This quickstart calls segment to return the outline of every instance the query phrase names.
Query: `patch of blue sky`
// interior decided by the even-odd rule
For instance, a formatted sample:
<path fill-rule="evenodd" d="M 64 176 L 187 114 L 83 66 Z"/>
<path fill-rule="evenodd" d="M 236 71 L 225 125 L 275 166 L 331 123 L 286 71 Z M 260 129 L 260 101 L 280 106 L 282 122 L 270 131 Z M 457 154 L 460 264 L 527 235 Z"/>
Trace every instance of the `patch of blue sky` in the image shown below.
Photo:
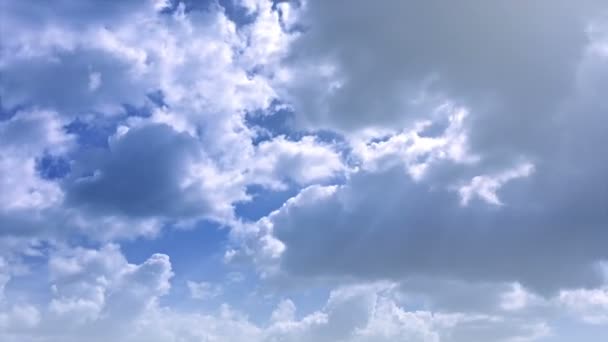
<path fill-rule="evenodd" d="M 284 136 L 289 140 L 296 141 L 305 136 L 312 135 L 316 136 L 319 141 L 337 144 L 341 144 L 345 142 L 344 136 L 336 132 L 328 130 L 300 130 L 294 129 L 294 112 L 287 106 L 279 101 L 275 100 L 267 110 L 247 113 L 246 118 L 246 124 L 250 127 L 256 130 L 259 134 L 254 143 L 255 144 L 272 139 L 277 136 Z"/>
<path fill-rule="evenodd" d="M 445 133 L 445 132 L 448 128 L 450 124 L 449 120 L 446 118 L 441 118 L 443 119 L 433 121 L 432 124 L 424 128 L 419 134 L 422 137 L 426 137 L 435 138 L 440 136 Z"/>
<path fill-rule="evenodd" d="M 130 117 L 149 117 L 155 107 L 162 107 L 166 106 L 162 91 L 158 90 L 147 94 L 149 101 L 145 104 L 141 106 L 136 106 L 129 104 L 122 104 L 123 112 L 115 116 L 108 116 L 101 114 L 86 117 L 78 117 L 64 127 L 67 133 L 76 135 L 78 144 L 84 147 L 108 148 L 108 138 L 115 133 L 118 126 L 120 124 Z"/>
<path fill-rule="evenodd" d="M 108 138 L 115 133 L 118 123 L 117 121 L 113 120 L 110 121 L 99 118 L 93 121 L 77 118 L 64 127 L 65 131 L 76 136 L 78 144 L 83 147 L 87 147 L 108 148 Z"/>
<path fill-rule="evenodd" d="M 53 180 L 60 179 L 68 175 L 71 170 L 69 160 L 61 156 L 57 156 L 46 153 L 42 156 L 36 160 L 36 169 L 41 178 L 48 180 Z"/>
<path fill-rule="evenodd" d="M 331 289 L 329 286 L 318 286 L 307 284 L 308 286 L 304 287 L 300 287 L 284 291 L 283 294 L 284 298 L 288 298 L 293 301 L 296 306 L 296 318 L 301 319 L 305 316 L 310 314 L 322 307 L 327 303 Z"/>
<path fill-rule="evenodd" d="M 161 89 L 154 91 L 148 93 L 147 96 L 151 103 L 157 107 L 166 107 L 167 105 L 165 101 L 165 96 Z"/>
<path fill-rule="evenodd" d="M 152 113 L 150 106 L 134 106 L 130 104 L 124 104 L 122 105 L 124 112 L 124 116 L 127 117 L 140 117 L 144 118 L 149 117 L 153 114 Z"/>
<path fill-rule="evenodd" d="M 296 195 L 300 189 L 293 185 L 289 186 L 288 189 L 281 191 L 272 190 L 256 185 L 248 186 L 247 192 L 252 198 L 252 200 L 247 202 L 240 202 L 235 205 L 235 211 L 237 216 L 247 221 L 256 221 L 273 211 L 280 208 L 283 203 L 288 199 Z"/>
<path fill-rule="evenodd" d="M 20 267 L 24 267 L 18 276 L 12 277 L 10 281 L 5 285 L 4 292 L 4 297 L 16 301 L 24 300 L 36 302 L 48 302 L 51 298 L 51 288 L 47 282 L 40 281 L 40 279 L 49 279 L 48 270 L 48 261 L 47 257 L 49 252 L 53 247 L 47 242 L 32 242 L 29 248 L 22 250 L 19 256 L 21 260 Z"/>
<path fill-rule="evenodd" d="M 220 304 L 225 303 L 236 309 L 257 314 L 250 319 L 259 324 L 264 324 L 279 301 L 284 298 L 290 298 L 297 304 L 299 313 L 309 313 L 327 300 L 329 288 L 312 286 L 303 290 L 299 288 L 287 288 L 280 290 L 277 295 L 271 295 L 274 289 L 265 289 L 259 281 L 256 272 L 246 265 L 224 262 L 224 254 L 229 244 L 229 230 L 205 221 L 190 229 L 181 229 L 174 227 L 165 227 L 159 236 L 153 239 L 141 238 L 121 242 L 121 249 L 130 263 L 142 263 L 154 253 L 163 253 L 170 256 L 174 274 L 171 292 L 161 298 L 161 303 L 168 303 L 186 310 L 215 310 Z M 258 186 L 253 186 L 248 189 L 254 200 L 236 204 L 236 215 L 248 221 L 255 221 L 281 206 L 287 199 L 297 194 L 299 188 L 292 186 L 286 191 L 271 191 Z M 192 300 L 187 281 L 205 282 L 221 289 L 220 295 L 199 300 Z"/>
<path fill-rule="evenodd" d="M 238 26 L 243 26 L 254 22 L 256 17 L 254 13 L 249 13 L 247 9 L 241 5 L 235 0 L 171 0 L 169 6 L 162 11 L 165 13 L 170 14 L 176 11 L 180 3 L 184 5 L 184 9 L 186 13 L 193 11 L 206 11 L 215 6 L 220 6 L 224 11 L 227 17 Z"/>
<path fill-rule="evenodd" d="M 251 312 L 256 314 L 249 316 L 249 320 L 259 325 L 265 325 L 280 301 L 288 299 L 296 305 L 296 319 L 300 319 L 318 310 L 326 304 L 330 294 L 331 290 L 330 286 L 312 284 L 308 280 L 305 284 L 301 283 L 296 286 L 287 286 L 283 284 L 270 282 L 244 283 L 250 290 L 239 293 L 241 299 L 238 303 L 238 308 L 244 312 Z"/>
<path fill-rule="evenodd" d="M 25 109 L 28 106 L 22 105 L 18 105 L 10 107 L 5 107 L 3 103 L 2 97 L 0 95 L 0 122 L 3 121 L 10 120 L 15 114 L 21 110 Z"/>
<path fill-rule="evenodd" d="M 297 134 L 297 131 L 292 129 L 292 124 L 294 117 L 293 112 L 283 109 L 278 109 L 278 104 L 274 103 L 267 111 L 260 111 L 248 113 L 245 118 L 247 126 L 255 130 L 257 134 L 253 142 L 256 145 L 264 141 L 268 141 L 277 136 L 284 136 L 289 137 Z"/>
<path fill-rule="evenodd" d="M 5 285 L 4 292 L 4 297 L 9 299 L 13 302 L 23 302 L 44 303 L 49 302 L 52 298 L 52 293 L 51 284 L 46 281 L 41 281 L 41 279 L 49 279 L 48 264 L 46 257 L 28 257 L 22 262 L 27 271 L 21 273 L 17 276 L 12 277 L 10 281 Z"/>

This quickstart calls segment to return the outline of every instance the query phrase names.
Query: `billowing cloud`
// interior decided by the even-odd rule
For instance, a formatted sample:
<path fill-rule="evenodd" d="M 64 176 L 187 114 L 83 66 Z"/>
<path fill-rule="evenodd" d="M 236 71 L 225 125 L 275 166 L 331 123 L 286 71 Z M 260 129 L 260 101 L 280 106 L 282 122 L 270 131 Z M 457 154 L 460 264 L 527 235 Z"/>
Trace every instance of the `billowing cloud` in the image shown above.
<path fill-rule="evenodd" d="M 68 202 L 110 212 L 119 212 L 127 216 L 153 216 L 186 217 L 200 215 L 229 215 L 227 205 L 245 197 L 239 188 L 240 184 L 236 182 L 236 189 L 230 189 L 229 180 L 214 169 L 214 165 L 207 161 L 199 142 L 186 133 L 179 133 L 165 125 L 151 125 L 126 130 L 118 133 L 110 139 L 109 150 L 100 152 L 98 156 L 92 155 L 86 156 L 74 166 L 75 171 L 66 188 Z"/>
<path fill-rule="evenodd" d="M 424 310 L 406 310 L 394 285 L 386 283 L 346 286 L 333 290 L 323 306 L 310 314 L 298 315 L 296 305 L 288 298 L 279 302 L 265 325 L 254 324 L 241 313 L 224 304 L 216 312 L 205 314 L 178 312 L 160 304 L 160 300 L 171 288 L 172 267 L 167 255 L 155 254 L 140 264 L 129 264 L 116 245 L 107 245 L 95 250 L 82 248 L 58 250 L 49 257 L 48 268 L 51 298 L 47 305 L 20 304 L 0 313 L 0 326 L 4 329 L 0 334 L 6 341 L 76 341 L 84 339 L 95 341 L 111 340 L 122 341 L 171 341 L 176 340 L 195 341 L 204 340 L 239 341 L 244 339 L 263 342 L 278 341 L 308 341 L 312 339 L 319 341 L 391 341 L 397 339 L 416 341 L 460 341 L 469 336 L 477 336 L 481 330 L 488 339 L 499 341 L 548 335 L 549 329 L 541 322 L 532 322 L 518 326 L 516 317 L 496 316 L 457 312 L 432 312 Z M 211 283 L 190 283 L 195 294 Z"/>
<path fill-rule="evenodd" d="M 591 340 L 607 332 L 608 193 L 607 115 L 602 91 L 607 85 L 608 6 L 600 1 L 483 2 L 469 0 L 448 4 L 435 0 L 420 2 L 216 0 L 206 2 L 161 0 L 111 2 L 58 0 L 47 3 L 0 0 L 0 321 L 1 341 L 260 341 L 421 341 L 425 342 Z"/>
<path fill-rule="evenodd" d="M 323 276 L 353 276 L 367 279 L 400 278 L 424 275 L 480 281 L 516 281 L 542 292 L 568 287 L 601 285 L 604 280 L 599 264 L 608 257 L 602 247 L 606 242 L 606 158 L 596 149 L 607 142 L 599 127 L 605 127 L 602 101 L 590 94 L 601 87 L 605 65 L 605 27 L 598 15 L 605 6 L 597 2 L 507 5 L 466 2 L 450 7 L 433 1 L 417 4 L 390 1 L 380 6 L 360 1 L 345 7 L 340 3 L 304 1 L 297 16 L 303 28 L 283 62 L 287 97 L 292 101 L 297 122 L 303 127 L 317 127 L 345 132 L 362 162 L 361 170 L 351 173 L 345 185 L 308 187 L 258 224 L 263 252 L 272 240 L 281 256 L 277 262 L 287 273 Z M 467 116 L 446 125 L 435 113 L 447 102 L 462 105 Z M 383 25 L 361 25 L 360 17 Z M 372 138 L 360 143 L 371 132 Z"/>

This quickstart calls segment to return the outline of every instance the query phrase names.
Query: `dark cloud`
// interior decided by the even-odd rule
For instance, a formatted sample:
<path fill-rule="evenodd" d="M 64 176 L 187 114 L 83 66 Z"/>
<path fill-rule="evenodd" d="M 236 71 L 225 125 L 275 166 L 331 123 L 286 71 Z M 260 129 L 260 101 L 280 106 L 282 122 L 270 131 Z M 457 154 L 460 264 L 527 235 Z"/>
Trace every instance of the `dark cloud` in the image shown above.
<path fill-rule="evenodd" d="M 560 310 L 579 313 L 583 320 L 605 320 L 606 270 L 598 265 L 608 259 L 608 156 L 602 149 L 608 144 L 606 106 L 602 90 L 606 88 L 606 28 L 600 17 L 608 6 L 599 0 L 521 2 L 464 0 L 447 4 L 441 1 L 201 1 L 179 5 L 174 1 L 0 1 L 0 297 L 0 340 L 81 341 L 83 336 L 118 340 L 335 341 L 450 341 L 534 339 L 547 335 Z M 164 226 L 190 227 L 204 218 L 231 226 L 231 244 L 225 261 L 251 256 L 263 282 L 243 285 L 255 297 L 266 287 L 272 296 L 251 300 L 264 307 L 279 294 L 281 275 L 313 296 L 337 285 L 318 312 L 296 314 L 296 304 L 283 299 L 268 324 L 256 325 L 224 305 L 219 315 L 184 312 L 173 308 L 182 292 L 160 300 L 169 290 L 172 272 L 168 256 L 157 254 L 140 264 L 129 264 L 116 244 L 98 245 L 140 236 L 155 237 Z M 39 294 L 18 285 L 33 280 L 52 289 Z M 265 193 L 286 188 L 288 193 Z M 7 285 L 11 296 L 1 297 Z"/>
<path fill-rule="evenodd" d="M 538 291 L 554 291 L 564 287 L 589 286 L 601 284 L 602 277 L 595 263 L 608 257 L 605 246 L 608 241 L 608 231 L 600 208 L 588 208 L 588 212 L 571 213 L 545 196 L 552 194 L 529 192 L 530 180 L 517 180 L 507 186 L 526 190 L 500 194 L 505 206 L 499 207 L 480 202 L 471 203 L 468 207 L 461 207 L 456 193 L 430 189 L 428 185 L 412 183 L 400 167 L 376 174 L 359 173 L 329 196 L 320 195 L 319 188 L 312 188 L 303 192 L 293 201 L 271 216 L 276 237 L 286 245 L 282 265 L 285 271 L 312 276 L 351 276 L 364 279 L 401 279 L 414 276 L 425 276 L 460 279 L 479 282 L 519 282 Z"/>
<path fill-rule="evenodd" d="M 66 51 L 47 56 L 29 57 L 10 62 L 10 68 L 0 68 L 2 75 L 2 82 L 0 86 L 0 93 L 5 104 L 10 107 L 23 103 L 56 110 L 62 114 L 72 116 L 89 114 L 93 112 L 111 114 L 123 111 L 123 103 L 142 104 L 146 99 L 146 92 L 153 90 L 146 88 L 144 77 L 136 76 L 131 61 L 127 61 L 109 52 L 92 49 L 88 50 Z"/>
<path fill-rule="evenodd" d="M 296 120 L 301 127 L 329 128 L 351 135 L 373 127 L 399 131 L 419 120 L 438 121 L 431 115 L 433 107 L 446 101 L 467 107 L 469 114 L 465 121 L 468 148 L 481 159 L 475 164 L 440 162 L 430 166 L 422 182 L 411 181 L 401 166 L 372 172 L 359 171 L 330 195 L 320 188 L 309 188 L 270 217 L 275 235 L 286 247 L 280 264 L 286 273 L 313 276 L 344 276 L 365 279 L 401 279 L 414 276 L 446 278 L 475 282 L 519 282 L 544 294 L 568 287 L 599 285 L 604 280 L 596 264 L 608 258 L 605 246 L 608 241 L 608 178 L 608 160 L 598 149 L 607 144 L 604 101 L 596 94 L 605 82 L 605 56 L 600 47 L 606 40 L 595 31 L 604 32 L 596 21 L 607 5 L 597 1 L 548 1 L 517 3 L 464 1 L 449 6 L 439 1 L 412 2 L 390 1 L 379 4 L 364 1 L 344 2 L 309 1 L 298 20 L 307 27 L 291 46 L 284 64 L 293 73 L 285 84 L 286 96 L 294 104 Z M 535 165 L 533 174 L 498 185 L 497 197 L 503 205 L 486 204 L 481 196 L 462 207 L 457 189 L 479 175 L 478 182 L 524 161 Z"/>
<path fill-rule="evenodd" d="M 588 42 L 587 29 L 592 19 L 607 6 L 600 1 L 545 1 L 512 3 L 504 1 L 480 3 L 468 0 L 451 5 L 435 0 L 420 2 L 386 1 L 380 4 L 364 1 L 309 1 L 299 20 L 308 28 L 292 45 L 285 64 L 294 74 L 287 84 L 286 96 L 293 101 L 300 125 L 350 131 L 376 126 L 397 129 L 428 115 L 428 103 L 448 99 L 469 107 L 474 114 L 470 121 L 473 145 L 490 157 L 542 152 L 548 147 L 538 142 L 539 137 L 553 133 L 550 122 L 556 115 L 560 104 L 572 92 L 578 66 Z"/>
<path fill-rule="evenodd" d="M 188 167 L 202 159 L 200 147 L 195 139 L 185 133 L 178 133 L 164 125 L 150 125 L 132 129 L 120 137 L 115 137 L 108 150 L 100 151 L 97 156 L 81 160 L 76 166 L 81 174 L 75 175 L 66 186 L 67 200 L 71 204 L 105 212 L 116 212 L 127 215 L 142 216 L 192 216 L 210 213 L 214 205 L 206 196 L 213 195 L 203 193 L 199 182 L 189 186 L 182 186 L 185 178 L 190 177 Z"/>
<path fill-rule="evenodd" d="M 2 17 L 7 20 L 2 25 L 3 28 L 7 27 L 17 21 L 38 27 L 60 23 L 70 25 L 72 29 L 78 29 L 92 24 L 99 25 L 110 25 L 114 23 L 129 19 L 139 12 L 153 9 L 153 1 L 141 1 L 137 0 L 115 1 L 109 2 L 101 0 L 85 1 L 63 0 L 37 0 L 25 2 L 4 0 L 0 2 L 0 11 L 3 13 L 11 13 L 11 17 L 4 15 Z"/>

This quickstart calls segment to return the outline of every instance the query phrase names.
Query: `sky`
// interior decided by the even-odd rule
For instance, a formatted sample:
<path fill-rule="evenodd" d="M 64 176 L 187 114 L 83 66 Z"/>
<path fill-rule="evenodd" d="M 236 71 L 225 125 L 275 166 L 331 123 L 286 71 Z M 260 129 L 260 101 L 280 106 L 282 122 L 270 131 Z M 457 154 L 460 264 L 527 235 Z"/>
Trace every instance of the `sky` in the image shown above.
<path fill-rule="evenodd" d="M 176 0 L 0 0 L 0 341 L 7 342 L 384 342 L 525 342 L 605 341 L 608 336 L 608 152 L 608 108 L 603 92 L 608 86 L 608 1 L 597 0 L 476 1 Z"/>

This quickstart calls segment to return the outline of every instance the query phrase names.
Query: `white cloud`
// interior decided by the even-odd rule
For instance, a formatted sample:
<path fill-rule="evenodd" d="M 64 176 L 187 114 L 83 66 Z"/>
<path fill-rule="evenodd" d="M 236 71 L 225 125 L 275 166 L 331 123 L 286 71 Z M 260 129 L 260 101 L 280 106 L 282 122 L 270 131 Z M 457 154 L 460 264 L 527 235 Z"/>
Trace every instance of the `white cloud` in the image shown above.
<path fill-rule="evenodd" d="M 434 113 L 435 121 L 431 120 L 418 122 L 413 129 L 396 134 L 388 133 L 387 138 L 377 142 L 368 140 L 384 135 L 382 131 L 376 132 L 363 132 L 363 138 L 355 136 L 352 142 L 353 148 L 353 155 L 360 160 L 361 168 L 371 171 L 382 170 L 403 163 L 411 177 L 415 180 L 421 180 L 424 176 L 426 171 L 434 164 L 446 160 L 456 163 L 470 164 L 478 161 L 478 157 L 468 152 L 467 136 L 464 124 L 468 114 L 465 108 L 456 108 L 448 103 L 438 107 Z M 427 136 L 425 131 L 446 120 L 446 127 L 438 134 Z"/>
<path fill-rule="evenodd" d="M 474 177 L 469 184 L 462 186 L 458 191 L 461 197 L 461 204 L 467 206 L 473 197 L 478 197 L 491 204 L 497 205 L 501 205 L 503 204 L 497 196 L 497 191 L 506 183 L 514 179 L 530 176 L 534 170 L 534 166 L 529 163 L 525 163 L 515 168 L 504 171 L 494 176 L 483 175 Z"/>
<path fill-rule="evenodd" d="M 0 208 L 4 211 L 8 210 L 27 209 L 34 210 L 50 206 L 62 200 L 63 194 L 60 188 L 57 184 L 41 178 L 37 171 L 36 166 L 37 159 L 43 157 L 45 153 L 60 156 L 68 151 L 73 144 L 73 137 L 64 133 L 62 126 L 63 122 L 55 112 L 34 110 L 29 112 L 20 111 L 7 121 L 0 122 L 0 143 L 3 147 L 0 157 Z"/>
<path fill-rule="evenodd" d="M 559 295 L 559 301 L 566 309 L 579 316 L 584 320 L 592 324 L 608 324 L 608 289 L 604 288 L 600 288 L 598 289 L 588 289 L 570 290 L 562 291 Z"/>
<path fill-rule="evenodd" d="M 355 342 L 372 341 L 391 341 L 400 340 L 428 342 L 435 341 L 469 341 L 473 335 L 466 335 L 478 329 L 488 329 L 488 334 L 483 337 L 493 341 L 507 341 L 519 338 L 532 340 L 542 337 L 538 330 L 525 328 L 513 329 L 510 318 L 474 314 L 431 312 L 422 310 L 408 311 L 397 303 L 390 286 L 379 284 L 341 287 L 332 291 L 324 308 L 305 316 L 299 320 L 294 319 L 295 306 L 288 300 L 282 301 L 274 312 L 274 323 L 267 329 L 268 341 L 282 340 L 287 341 L 351 341 Z M 504 326 L 511 332 L 503 333 Z M 546 327 L 542 330 L 546 333 Z"/>
<path fill-rule="evenodd" d="M 287 322 L 294 321 L 296 318 L 295 313 L 296 315 L 296 307 L 294 303 L 290 299 L 285 299 L 280 302 L 275 309 L 271 314 L 271 319 L 270 317 L 271 322 Z"/>
<path fill-rule="evenodd" d="M 507 311 L 514 311 L 523 310 L 529 307 L 534 305 L 538 305 L 541 300 L 534 294 L 529 292 L 518 283 L 513 283 L 515 284 L 511 284 L 511 289 L 501 295 L 500 308 Z"/>
<path fill-rule="evenodd" d="M 301 185 L 306 185 L 326 181 L 346 170 L 338 152 L 331 145 L 318 142 L 313 136 L 306 136 L 297 141 L 286 140 L 282 135 L 271 140 L 260 143 L 256 148 L 255 163 L 251 170 L 253 178 L 262 183 L 278 188 L 285 187 L 281 180 L 291 180 Z"/>
<path fill-rule="evenodd" d="M 461 206 L 457 195 L 448 189 L 434 188 L 428 182 L 418 183 L 410 181 L 402 168 L 394 167 L 381 172 L 360 172 L 352 174 L 344 185 L 327 187 L 313 186 L 304 190 L 273 213 L 259 221 L 256 228 L 243 230 L 244 236 L 235 236 L 259 251 L 259 262 L 273 268 L 278 267 L 289 275 L 309 277 L 356 277 L 366 279 L 400 278 L 419 275 L 453 278 L 474 281 L 515 281 L 539 291 L 553 291 L 565 287 L 599 284 L 603 279 L 594 264 L 606 254 L 598 239 L 606 242 L 593 226 L 575 232 L 568 223 L 553 219 L 560 209 L 548 203 L 539 202 L 529 194 L 502 188 L 503 201 L 510 205 L 500 207 L 477 205 Z M 275 258 L 266 258 L 269 240 L 282 248 L 275 250 Z M 259 247 L 246 236 L 248 231 L 259 239 Z M 528 203 L 543 205 L 531 211 Z M 543 225 L 534 224 L 542 219 Z"/>
<path fill-rule="evenodd" d="M 607 78 L 605 4 L 594 0 L 574 4 L 564 0 L 504 5 L 466 0 L 453 7 L 433 0 L 422 3 L 351 1 L 348 7 L 329 1 L 274 2 L 263 0 L 241 0 L 224 9 L 219 4 L 179 3 L 167 0 L 123 1 L 101 5 L 95 2 L 59 1 L 47 4 L 0 0 L 4 31 L 0 53 L 0 339 L 8 341 L 264 341 L 529 341 L 557 337 L 561 327 L 588 330 L 578 319 L 601 328 L 607 321 L 606 281 L 596 265 L 608 259 L 606 221 L 608 160 L 601 148 L 607 144 L 604 93 Z M 138 264 L 129 263 L 116 243 L 138 237 L 161 238 L 164 226 L 196 227 L 200 220 L 211 220 L 231 229 L 225 261 L 252 260 L 258 274 L 232 273 L 224 278 L 236 288 L 271 289 L 268 298 L 282 298 L 267 321 L 247 318 L 260 313 L 223 305 L 215 312 L 183 311 L 176 296 L 167 296 L 173 271 L 168 256 L 159 253 Z M 240 202 L 263 200 L 246 192 L 254 184 L 272 191 L 295 190 L 298 194 L 257 222 L 246 222 L 234 208 Z M 262 142 L 248 119 L 257 115 L 275 115 L 269 107 L 290 111 L 295 119 L 281 134 Z M 277 290 L 286 287 L 305 288 L 311 284 L 333 288 L 327 302 L 311 309 Z M 236 301 L 223 285 L 186 280 L 191 298 Z M 56 177 L 41 165 L 44 158 L 61 161 L 68 170 Z M 65 128 L 70 123 L 84 123 L 91 131 Z M 320 130 L 336 136 L 339 142 L 322 140 Z M 66 247 L 81 241 L 92 247 Z"/>
<path fill-rule="evenodd" d="M 190 296 L 194 299 L 205 300 L 214 298 L 220 296 L 222 293 L 222 287 L 206 282 L 201 282 L 187 281 L 187 286 L 190 292 Z"/>
<path fill-rule="evenodd" d="M 0 312 L 0 328 L 6 332 L 10 332 L 14 330 L 27 329 L 35 328 L 40 322 L 40 314 L 38 309 L 31 305 L 26 304 L 24 305 L 15 305 L 7 312 Z"/>
<path fill-rule="evenodd" d="M 104 152 L 75 145 L 67 157 L 72 171 L 66 180 L 50 182 L 39 178 L 34 168 L 35 158 L 60 142 L 52 142 L 27 155 L 17 150 L 19 158 L 3 158 L 0 168 L 6 175 L 0 200 L 11 201 L 11 208 L 30 210 L 31 206 L 46 207 L 47 211 L 36 216 L 13 213 L 5 219 L 12 226 L 26 226 L 39 233 L 41 222 L 47 222 L 48 236 L 57 237 L 56 230 L 84 233 L 96 239 L 109 240 L 117 237 L 154 236 L 167 221 L 176 220 L 177 226 L 188 226 L 200 219 L 212 219 L 225 223 L 233 220 L 233 204 L 250 199 L 245 191 L 249 184 L 259 183 L 276 188 L 284 186 L 283 182 L 308 183 L 331 177 L 342 169 L 340 158 L 330 147 L 308 138 L 293 142 L 278 138 L 257 148 L 252 145 L 254 134 L 245 124 L 245 114 L 267 107 L 275 95 L 264 73 L 252 73 L 251 69 L 275 61 L 269 56 L 279 51 L 269 51 L 268 44 L 279 47 L 282 33 L 277 12 L 266 2 L 259 2 L 259 21 L 239 31 L 216 5 L 207 10 L 187 12 L 182 4 L 171 14 L 158 14 L 157 9 L 166 7 L 167 3 L 126 4 L 95 9 L 92 3 L 81 8 L 68 2 L 57 5 L 53 13 L 34 5 L 3 4 L 7 12 L 15 12 L 9 28 L 20 28 L 2 42 L 3 47 L 13 47 L 21 53 L 0 55 L 0 66 L 4 76 L 1 86 L 3 105 L 9 108 L 25 102 L 52 109 L 42 116 L 24 111 L 3 124 L 7 133 L 16 132 L 15 123 L 23 121 L 34 122 L 45 115 L 53 125 L 43 133 L 58 137 L 74 138 L 65 134 L 63 126 L 77 116 L 92 127 L 107 121 L 120 127 L 109 138 L 109 150 Z M 152 117 L 122 119 L 116 115 L 124 111 L 123 104 L 153 107 L 146 94 L 160 90 L 164 105 L 151 109 Z M 21 168 L 28 181 L 17 181 L 10 169 Z M 79 12 L 85 9 L 92 10 L 83 19 L 64 15 Z M 127 21 L 122 13 L 128 7 L 136 13 Z M 23 78 L 25 69 L 36 70 L 31 77 Z M 308 164 L 310 173 L 299 170 L 301 164 Z M 22 148 L 12 134 L 10 143 Z M 42 23 L 32 17 L 36 12 L 41 16 Z M 62 86 L 57 88 L 53 80 L 61 80 Z M 269 37 L 260 38 L 263 31 Z M 133 158 L 135 154 L 147 160 Z M 70 229 L 59 229 L 60 224 Z"/>
<path fill-rule="evenodd" d="M 97 249 L 66 249 L 54 251 L 48 263 L 52 296 L 46 309 L 43 304 L 10 304 L 9 309 L 0 308 L 0 327 L 4 328 L 0 336 L 6 341 L 78 341 L 84 338 L 93 341 L 113 340 L 122 342 L 179 340 L 188 341 L 210 340 L 225 341 L 239 341 L 246 340 L 263 342 L 282 341 L 343 341 L 348 342 L 408 340 L 425 342 L 436 341 L 462 342 L 477 338 L 495 341 L 535 341 L 547 336 L 552 332 L 551 324 L 535 316 L 527 316 L 522 305 L 501 312 L 499 302 L 495 311 L 485 314 L 461 307 L 465 311 L 417 309 L 408 309 L 410 296 L 402 292 L 397 283 L 377 283 L 343 286 L 332 290 L 326 302 L 316 310 L 299 316 L 295 302 L 287 298 L 280 301 L 265 323 L 253 323 L 242 313 L 224 304 L 215 312 L 200 312 L 184 311 L 161 304 L 160 298 L 170 292 L 172 269 L 168 256 L 156 254 L 140 264 L 128 263 L 117 245 L 107 245 Z M 584 295 L 586 304 L 601 304 L 601 291 L 578 290 L 574 296 Z M 584 302 L 562 294 L 553 310 L 560 310 L 563 304 Z M 217 284 L 189 282 L 188 286 L 196 291 L 212 288 Z M 524 290 L 516 285 L 511 289 L 520 293 Z"/>

